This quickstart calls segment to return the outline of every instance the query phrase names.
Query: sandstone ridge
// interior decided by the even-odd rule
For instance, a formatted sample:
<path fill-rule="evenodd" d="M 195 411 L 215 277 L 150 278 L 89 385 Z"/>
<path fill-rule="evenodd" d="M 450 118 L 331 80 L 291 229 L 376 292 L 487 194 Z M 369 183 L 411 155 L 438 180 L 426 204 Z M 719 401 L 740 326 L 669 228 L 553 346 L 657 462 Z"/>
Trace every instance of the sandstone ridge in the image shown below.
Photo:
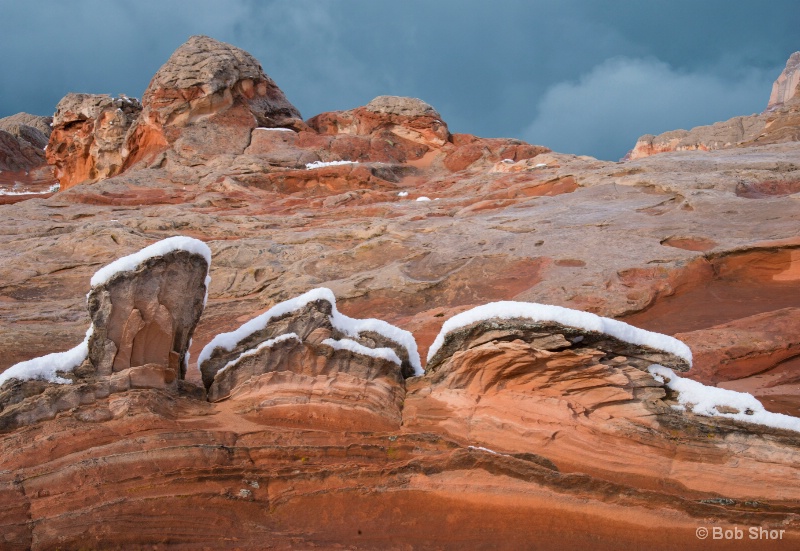
<path fill-rule="evenodd" d="M 635 159 L 666 152 L 699 150 L 704 151 L 763 144 L 800 141 L 800 94 L 798 86 L 800 79 L 800 52 L 795 52 L 789 58 L 785 68 L 774 83 L 766 110 L 761 114 L 735 117 L 727 121 L 696 127 L 689 130 L 679 130 L 669 131 L 656 136 L 648 134 L 640 137 L 631 151 L 626 155 L 625 159 Z"/>

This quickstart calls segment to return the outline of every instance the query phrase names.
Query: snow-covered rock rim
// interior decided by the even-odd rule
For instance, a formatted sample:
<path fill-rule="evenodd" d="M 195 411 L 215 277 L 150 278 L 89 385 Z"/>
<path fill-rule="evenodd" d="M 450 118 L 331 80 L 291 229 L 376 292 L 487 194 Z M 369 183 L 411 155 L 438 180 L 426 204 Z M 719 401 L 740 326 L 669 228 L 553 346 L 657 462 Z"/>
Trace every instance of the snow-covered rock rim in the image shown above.
<path fill-rule="evenodd" d="M 690 411 L 697 415 L 712 417 L 720 417 L 748 423 L 757 424 L 779 429 L 800 432 L 800 418 L 782 414 L 766 411 L 762 403 L 750 394 L 721 388 L 713 387 L 676 375 L 673 370 L 657 364 L 649 366 L 648 370 L 655 379 L 677 393 L 679 405 L 675 408 L 685 411 Z"/>
<path fill-rule="evenodd" d="M 536 322 L 552 322 L 586 331 L 606 334 L 617 339 L 631 344 L 644 346 L 669 353 L 682 358 L 691 366 L 692 352 L 686 344 L 672 337 L 634 327 L 626 323 L 590 313 L 558 306 L 512 301 L 501 301 L 485 304 L 459 314 L 447 320 L 428 351 L 427 359 L 429 363 L 443 345 L 448 334 L 473 324 L 493 319 L 524 319 Z"/>
<path fill-rule="evenodd" d="M 381 335 L 405 348 L 415 375 L 422 375 L 423 371 L 416 341 L 411 333 L 378 319 L 353 319 L 337 311 L 335 294 L 328 288 L 317 288 L 297 297 L 277 304 L 262 314 L 248 321 L 234 331 L 217 335 L 202 349 L 197 360 L 198 369 L 211 357 L 215 349 L 220 348 L 226 351 L 232 351 L 242 341 L 254 333 L 264 329 L 270 321 L 299 310 L 311 302 L 322 300 L 329 302 L 333 308 L 330 317 L 331 324 L 337 329 L 348 336 L 356 338 L 363 332 L 373 332 Z"/>
<path fill-rule="evenodd" d="M 340 160 L 342 161 L 330 161 L 326 162 L 322 161 L 316 161 L 305 165 L 307 170 L 312 170 L 325 167 L 332 166 L 347 165 L 354 164 L 358 164 L 357 161 Z"/>
<path fill-rule="evenodd" d="M 71 380 L 59 376 L 57 372 L 67 373 L 77 368 L 88 356 L 88 343 L 95 327 L 90 326 L 83 341 L 75 347 L 67 351 L 48 354 L 15 364 L 0 374 L 0 388 L 7 381 L 11 379 L 23 380 L 43 380 L 58 384 L 71 384 Z"/>
<path fill-rule="evenodd" d="M 211 250 L 203 241 L 184 236 L 175 236 L 157 242 L 125 257 L 120 258 L 98 270 L 92 277 L 90 283 L 92 287 L 103 285 L 120 272 L 135 270 L 139 265 L 151 258 L 165 255 L 175 251 L 184 251 L 204 257 L 209 268 L 211 264 Z"/>

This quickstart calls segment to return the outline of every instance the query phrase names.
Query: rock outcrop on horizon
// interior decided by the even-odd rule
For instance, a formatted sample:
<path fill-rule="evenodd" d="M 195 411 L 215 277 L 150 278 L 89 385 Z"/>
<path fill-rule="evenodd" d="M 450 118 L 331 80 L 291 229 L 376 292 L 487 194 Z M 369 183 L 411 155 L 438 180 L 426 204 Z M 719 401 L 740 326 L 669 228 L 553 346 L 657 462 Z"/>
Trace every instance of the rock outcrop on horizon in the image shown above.
<path fill-rule="evenodd" d="M 71 348 L 80 362 L 71 371 L 53 371 L 62 380 L 11 379 L 0 385 L 0 536 L 7 549 L 144 547 L 280 549 L 342 546 L 358 549 L 497 547 L 575 549 L 707 548 L 697 526 L 782 531 L 780 545 L 800 546 L 800 149 L 793 100 L 758 116 L 764 127 L 753 140 L 743 118 L 711 133 L 730 147 L 669 151 L 619 163 L 553 152 L 512 138 L 480 138 L 451 129 L 434 107 L 415 97 L 379 96 L 365 106 L 316 115 L 305 121 L 249 53 L 206 37 L 193 37 L 166 62 L 145 92 L 140 108 L 134 100 L 74 94 L 56 119 L 47 149 L 67 183 L 54 195 L 0 206 L 0 377 L 21 362 Z M 570 308 L 563 319 L 473 315 L 490 302 L 534 303 Z M 126 264 L 115 277 L 93 279 L 101 266 L 175 235 L 190 249 L 164 251 Z M 727 399 L 709 405 L 693 394 L 692 380 L 715 386 L 701 392 L 712 397 L 726 389 L 753 393 L 761 402 L 724 392 Z M 779 536 L 748 542 L 752 549 L 773 549 Z M 664 335 L 652 337 L 614 320 Z"/>
<path fill-rule="evenodd" d="M 0 203 L 16 202 L 14 196 L 2 196 L 4 192 L 17 193 L 19 198 L 26 191 L 37 192 L 55 183 L 53 169 L 47 165 L 45 150 L 51 130 L 50 125 L 52 118 L 33 115 L 26 113 L 19 113 L 0 119 Z"/>
<path fill-rule="evenodd" d="M 791 54 L 784 70 L 775 81 L 769 99 L 767 107 L 767 112 L 783 106 L 789 103 L 800 101 L 800 51 Z"/>
<path fill-rule="evenodd" d="M 64 97 L 57 106 L 53 121 L 53 129 L 47 151 L 47 160 L 54 168 L 62 189 L 67 189 L 81 183 L 92 183 L 118 174 L 122 168 L 124 160 L 123 148 L 128 130 L 141 111 L 141 104 L 134 98 L 72 93 Z"/>
<path fill-rule="evenodd" d="M 660 153 L 672 151 L 704 151 L 752 145 L 762 145 L 800 140 L 800 91 L 798 91 L 798 82 L 800 78 L 800 52 L 795 52 L 789 59 L 784 70 L 775 81 L 766 110 L 760 114 L 734 117 L 727 121 L 696 127 L 689 130 L 676 130 L 663 133 L 656 136 L 648 134 L 640 137 L 631 151 L 626 155 L 626 159 L 637 159 Z"/>
<path fill-rule="evenodd" d="M 266 75 L 257 60 L 243 50 L 205 36 L 193 36 L 173 53 L 152 79 L 142 98 L 143 110 L 128 136 L 125 151 L 128 167 L 141 160 L 151 163 L 158 154 L 170 149 L 180 157 L 199 158 L 224 154 L 241 154 L 249 143 L 252 130 L 257 127 L 274 128 L 303 128 L 300 113 L 287 99 L 271 78 Z"/>

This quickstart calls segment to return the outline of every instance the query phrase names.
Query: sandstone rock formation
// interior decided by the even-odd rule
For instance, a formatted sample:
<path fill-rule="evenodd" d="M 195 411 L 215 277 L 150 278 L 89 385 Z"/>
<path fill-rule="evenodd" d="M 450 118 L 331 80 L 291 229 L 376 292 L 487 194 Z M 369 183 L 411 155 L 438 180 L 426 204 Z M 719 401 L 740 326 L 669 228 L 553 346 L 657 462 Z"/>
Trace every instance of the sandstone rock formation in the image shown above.
<path fill-rule="evenodd" d="M 760 451 L 742 461 L 724 440 L 710 447 L 720 460 L 712 466 L 693 456 L 708 445 L 699 434 L 738 431 L 749 434 L 783 434 L 774 452 L 787 453 L 799 444 L 796 434 L 739 422 L 735 430 L 727 419 L 676 411 L 677 395 L 647 371 L 653 363 L 666 362 L 687 369 L 686 358 L 555 321 L 489 317 L 448 332 L 441 348 L 429 359 L 425 376 L 411 384 L 404 408 L 404 425 L 409 431 L 436 432 L 502 453 L 542 453 L 561 470 L 586 473 L 619 483 L 636 478 L 645 487 L 674 484 L 693 491 L 717 491 L 726 483 L 725 494 L 737 500 L 746 496 L 783 494 L 781 479 L 797 468 L 788 462 L 777 468 L 784 474 L 768 481 L 733 483 L 738 474 L 765 469 Z M 744 446 L 754 451 L 763 445 L 756 439 Z M 686 435 L 680 442 L 671 441 L 674 430 Z"/>
<path fill-rule="evenodd" d="M 208 243 L 214 257 L 207 305 L 192 336 L 185 378 L 167 381 L 170 362 L 181 364 L 184 338 L 162 347 L 154 364 L 129 335 L 146 320 L 164 346 L 160 308 L 134 304 L 107 318 L 124 324 L 112 347 L 130 350 L 131 368 L 98 375 L 89 361 L 62 375 L 74 383 L 7 382 L 0 393 L 0 535 L 8 548 L 183 546 L 187 548 L 463 548 L 497 546 L 577 549 L 708 548 L 696 535 L 697 526 L 736 526 L 785 532 L 780 545 L 798 546 L 797 433 L 753 424 L 747 401 L 709 418 L 703 404 L 684 403 L 676 385 L 693 377 L 721 388 L 753 392 L 771 413 L 800 414 L 796 320 L 800 302 L 800 223 L 797 217 L 800 164 L 791 104 L 771 110 L 757 139 L 720 150 L 667 152 L 618 164 L 558 153 L 513 139 L 485 139 L 455 132 L 423 101 L 406 98 L 378 98 L 366 106 L 300 121 L 294 114 L 260 129 L 243 85 L 165 84 L 144 99 L 144 114 L 127 133 L 123 170 L 113 177 L 0 209 L 0 369 L 80 342 L 91 319 L 85 301 L 96 268 L 159 238 L 185 234 Z M 491 301 L 531 301 L 591 312 L 685 340 L 695 354 L 691 370 L 679 355 L 565 323 L 531 325 L 525 320 L 482 321 L 444 338 L 423 376 L 412 376 L 396 340 L 336 329 L 333 300 L 311 301 L 214 353 L 218 337 L 316 287 L 331 288 L 342 316 L 379 319 L 412 333 L 425 354 L 448 319 Z M 174 74 L 229 63 L 222 73 L 239 78 L 249 59 L 217 46 L 180 59 L 199 61 L 193 69 L 169 63 Z M 754 549 L 775 549 L 774 539 L 747 542 Z M 669 365 L 678 373 L 651 372 L 651 361 Z M 373 356 L 381 347 L 394 351 L 398 362 Z M 96 340 L 93 349 L 103 359 L 108 341 Z"/>
<path fill-rule="evenodd" d="M 767 107 L 767 111 L 775 109 L 800 98 L 800 52 L 795 52 L 789 58 L 785 68 L 774 83 Z"/>
<path fill-rule="evenodd" d="M 198 365 L 211 401 L 234 400 L 246 418 L 262 422 L 266 419 L 295 425 L 366 430 L 396 429 L 400 426 L 404 387 L 403 379 L 416 373 L 419 368 L 419 357 L 411 334 L 377 320 L 354 320 L 338 313 L 332 293 L 325 289 L 319 289 L 278 305 L 231 333 L 218 336 L 199 354 Z M 399 337 L 404 343 L 393 340 Z"/>
<path fill-rule="evenodd" d="M 0 521 L 8 548 L 46 548 L 55 544 L 75 546 L 89 538 L 102 546 L 170 545 L 241 548 L 331 546 L 354 539 L 354 548 L 411 546 L 457 549 L 499 539 L 521 549 L 533 542 L 575 550 L 585 545 L 587 530 L 599 549 L 639 548 L 645 542 L 697 550 L 696 523 L 762 528 L 791 546 L 797 542 L 796 488 L 785 483 L 797 476 L 797 434 L 675 411 L 676 394 L 640 366 L 655 358 L 681 364 L 684 359 L 567 325 L 511 319 L 480 321 L 451 335 L 437 364 L 426 376 L 411 381 L 402 424 L 357 426 L 360 432 L 348 432 L 322 414 L 292 423 L 291 413 L 304 410 L 302 403 L 282 417 L 256 417 L 234 396 L 215 403 L 154 388 L 131 388 L 125 392 L 71 401 L 71 408 L 52 420 L 3 435 L 0 448 L 6 470 L 0 471 Z M 264 408 L 298 382 L 291 371 L 267 373 L 273 390 L 260 396 Z M 323 379 L 315 389 L 318 397 L 336 396 L 339 389 Z M 174 519 L 199 516 L 189 531 L 173 528 Z M 328 318 L 324 300 L 301 315 Z M 104 530 L 110 519 L 122 520 L 136 530 Z M 260 374 L 241 385 L 248 392 L 266 377 Z M 576 529 L 586 519 L 600 529 Z M 299 315 L 280 320 L 305 326 Z M 653 536 L 653 525 L 665 527 L 664 536 Z M 241 363 L 228 369 L 250 369 Z"/>
<path fill-rule="evenodd" d="M 11 133 L 4 130 L 0 130 L 0 171 L 9 172 L 16 172 L 27 171 L 44 165 L 44 151 L 27 140 L 23 137 L 19 137 Z"/>
<path fill-rule="evenodd" d="M 114 98 L 104 95 L 76 94 L 72 93 L 64 97 L 58 104 L 53 120 L 53 128 L 47 151 L 47 160 L 55 169 L 55 175 L 64 190 L 81 183 L 93 183 L 119 173 L 124 163 L 124 145 L 127 132 L 141 110 L 141 105 L 136 99 L 124 97 Z"/>
<path fill-rule="evenodd" d="M 56 182 L 52 168 L 47 165 L 44 148 L 46 147 L 51 130 L 50 125 L 52 117 L 42 117 L 25 113 L 18 114 L 0 119 L 0 204 L 12 204 L 19 201 L 46 194 Z"/>
<path fill-rule="evenodd" d="M 712 125 L 696 127 L 688 131 L 684 130 L 678 130 L 666 132 L 657 136 L 645 135 L 639 138 L 633 150 L 628 154 L 628 158 L 635 159 L 669 151 L 690 151 L 694 150 L 707 151 L 732 147 L 755 140 L 763 133 L 766 123 L 767 115 L 752 115 L 735 117 L 727 121 L 716 123 Z"/>
<path fill-rule="evenodd" d="M 197 252 L 176 248 L 155 256 L 146 256 L 148 249 L 144 249 L 143 260 L 133 267 L 124 266 L 118 271 L 112 271 L 108 278 L 95 276 L 92 288 L 86 299 L 92 322 L 93 331 L 88 343 L 89 359 L 98 375 L 106 375 L 140 365 L 157 364 L 175 372 L 175 376 L 183 378 L 186 369 L 187 353 L 192 334 L 204 308 L 209 260 Z"/>
<path fill-rule="evenodd" d="M 0 129 L 26 141 L 32 145 L 40 149 L 44 149 L 47 144 L 52 129 L 50 125 L 52 122 L 52 117 L 37 116 L 22 112 L 11 116 L 0 119 Z"/>
<path fill-rule="evenodd" d="M 263 71 L 257 60 L 241 49 L 205 36 L 193 36 L 174 52 L 153 78 L 143 96 L 144 110 L 127 140 L 126 151 L 129 166 L 143 159 L 151 160 L 157 154 L 171 147 L 181 156 L 210 155 L 243 151 L 249 143 L 252 129 L 258 127 L 303 127 L 299 111 L 288 101 L 281 90 Z"/>
<path fill-rule="evenodd" d="M 800 79 L 800 52 L 796 52 L 789 58 L 785 69 L 774 83 L 767 108 L 764 113 L 737 117 L 710 125 L 695 127 L 688 131 L 684 130 L 669 131 L 656 136 L 648 134 L 640 137 L 631 151 L 626 155 L 625 159 L 637 159 L 664 152 L 697 150 L 706 151 L 755 144 L 769 144 L 800 140 L 800 106 L 798 106 L 798 79 Z"/>
<path fill-rule="evenodd" d="M 51 354 L 14 365 L 0 376 L 0 425 L 7 429 L 54 417 L 58 412 L 133 388 L 177 388 L 177 380 L 183 378 L 192 334 L 204 307 L 210 252 L 200 241 L 177 237 L 161 241 L 133 255 L 117 260 L 95 274 L 87 301 L 92 324 L 83 343 L 67 352 Z"/>

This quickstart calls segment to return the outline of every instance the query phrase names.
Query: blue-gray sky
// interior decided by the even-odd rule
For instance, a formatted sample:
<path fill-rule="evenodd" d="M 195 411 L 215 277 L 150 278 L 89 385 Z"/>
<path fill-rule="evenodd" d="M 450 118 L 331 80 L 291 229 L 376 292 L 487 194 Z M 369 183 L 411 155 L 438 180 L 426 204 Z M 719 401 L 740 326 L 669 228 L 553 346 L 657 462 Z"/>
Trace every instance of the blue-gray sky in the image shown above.
<path fill-rule="evenodd" d="M 3 70 L 0 86 L 0 117 L 22 111 L 50 115 L 59 99 L 69 92 L 125 94 L 140 97 L 154 73 L 190 34 L 205 34 L 250 51 L 306 118 L 324 111 L 354 108 L 381 94 L 419 96 L 439 110 L 452 131 L 491 137 L 517 137 L 561 151 L 616 160 L 632 147 L 638 135 L 694 126 L 764 110 L 772 84 L 792 52 L 800 49 L 800 11 L 795 0 L 748 1 L 712 0 L 671 0 L 667 2 L 632 0 L 272 0 L 152 0 L 118 1 L 109 0 L 37 1 L 0 0 L 0 48 Z"/>

